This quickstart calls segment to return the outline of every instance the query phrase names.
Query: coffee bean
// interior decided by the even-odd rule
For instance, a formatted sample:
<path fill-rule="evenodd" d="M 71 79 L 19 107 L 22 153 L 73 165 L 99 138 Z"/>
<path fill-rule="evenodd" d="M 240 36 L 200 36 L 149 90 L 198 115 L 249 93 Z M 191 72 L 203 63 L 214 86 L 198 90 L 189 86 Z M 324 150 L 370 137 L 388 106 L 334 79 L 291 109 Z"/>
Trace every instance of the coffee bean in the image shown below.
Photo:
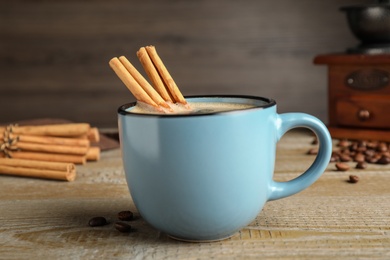
<path fill-rule="evenodd" d="M 384 152 L 388 151 L 388 147 L 386 143 L 382 142 L 380 143 L 379 144 L 377 148 L 377 151 L 380 152 Z"/>
<path fill-rule="evenodd" d="M 356 150 L 358 152 L 363 152 L 367 150 L 366 146 L 361 146 L 363 147 L 358 146 Z"/>
<path fill-rule="evenodd" d="M 349 182 L 352 183 L 357 183 L 359 181 L 359 177 L 355 175 L 350 175 L 349 178 Z"/>
<path fill-rule="evenodd" d="M 354 157 L 354 161 L 357 162 L 363 162 L 365 161 L 365 157 L 364 154 L 360 153 L 356 154 Z"/>
<path fill-rule="evenodd" d="M 367 163 L 363 161 L 364 162 L 359 162 L 357 163 L 355 168 L 358 169 L 366 169 L 367 167 Z"/>
<path fill-rule="evenodd" d="M 390 157 L 388 157 L 384 155 L 383 154 L 380 158 L 379 160 L 378 158 L 377 164 L 379 164 L 386 165 L 390 163 Z"/>
<path fill-rule="evenodd" d="M 349 148 L 350 151 L 357 151 L 358 147 L 358 144 L 357 143 L 353 143 Z"/>
<path fill-rule="evenodd" d="M 369 149 L 376 149 L 378 145 L 378 142 L 376 141 L 371 141 L 367 143 L 366 147 Z"/>
<path fill-rule="evenodd" d="M 348 140 L 344 139 L 343 139 L 342 140 L 341 139 L 337 145 L 337 146 L 341 147 L 346 148 L 350 146 L 350 142 Z"/>
<path fill-rule="evenodd" d="M 367 145 L 367 141 L 363 140 L 361 140 L 357 142 L 359 148 L 360 147 L 366 147 Z"/>
<path fill-rule="evenodd" d="M 390 151 L 388 151 L 383 153 L 382 152 L 382 156 L 390 157 Z"/>
<path fill-rule="evenodd" d="M 372 157 L 375 155 L 375 152 L 376 154 L 375 150 L 371 149 L 367 150 L 363 153 L 367 156 Z"/>
<path fill-rule="evenodd" d="M 348 164 L 342 163 L 336 163 L 335 165 L 338 171 L 348 171 L 350 167 L 349 166 Z"/>
<path fill-rule="evenodd" d="M 346 148 L 344 148 L 340 150 L 340 155 L 350 155 L 351 152 L 350 149 Z"/>
<path fill-rule="evenodd" d="M 128 221 L 133 220 L 134 214 L 133 216 L 133 212 L 129 211 L 122 211 L 118 213 L 118 219 L 124 221 Z"/>
<path fill-rule="evenodd" d="M 109 223 L 107 222 L 106 218 L 102 217 L 94 217 L 90 219 L 88 223 L 90 225 L 88 226 L 94 227 L 99 226 L 103 226 Z"/>
<path fill-rule="evenodd" d="M 115 228 L 119 231 L 123 233 L 128 233 L 132 231 L 132 230 L 131 226 L 123 222 L 116 222 L 115 224 Z"/>
<path fill-rule="evenodd" d="M 352 159 L 349 155 L 343 154 L 340 156 L 340 161 L 343 162 L 348 162 L 352 161 Z"/>
<path fill-rule="evenodd" d="M 315 145 L 319 143 L 317 136 L 316 138 L 315 136 L 311 144 Z"/>
<path fill-rule="evenodd" d="M 375 164 L 378 160 L 378 158 L 374 157 L 368 157 L 367 155 L 366 160 L 367 163 Z"/>

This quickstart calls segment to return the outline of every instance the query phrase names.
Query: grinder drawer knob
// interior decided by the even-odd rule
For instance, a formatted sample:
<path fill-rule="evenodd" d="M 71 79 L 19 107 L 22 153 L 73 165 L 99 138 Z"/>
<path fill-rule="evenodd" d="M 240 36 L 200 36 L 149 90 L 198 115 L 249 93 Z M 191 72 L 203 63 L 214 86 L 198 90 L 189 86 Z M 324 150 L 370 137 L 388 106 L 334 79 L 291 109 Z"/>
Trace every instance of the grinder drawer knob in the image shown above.
<path fill-rule="evenodd" d="M 371 115 L 369 111 L 365 109 L 362 109 L 358 111 L 358 117 L 361 121 L 365 121 L 369 119 L 370 119 Z"/>

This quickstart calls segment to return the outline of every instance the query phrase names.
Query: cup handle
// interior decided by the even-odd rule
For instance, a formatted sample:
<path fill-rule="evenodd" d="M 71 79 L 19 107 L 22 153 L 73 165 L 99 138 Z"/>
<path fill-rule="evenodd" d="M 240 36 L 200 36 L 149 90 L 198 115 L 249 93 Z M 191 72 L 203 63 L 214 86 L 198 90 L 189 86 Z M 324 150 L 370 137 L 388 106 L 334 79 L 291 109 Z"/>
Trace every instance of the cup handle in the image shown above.
<path fill-rule="evenodd" d="M 283 114 L 277 115 L 276 124 L 277 140 L 278 142 L 286 132 L 293 128 L 303 127 L 312 130 L 316 135 L 319 141 L 319 151 L 313 163 L 304 173 L 292 180 L 284 182 L 278 182 L 271 180 L 270 186 L 269 201 L 279 199 L 293 195 L 305 189 L 315 182 L 322 174 L 326 169 L 329 163 L 332 151 L 332 142 L 331 137 L 325 125 L 320 120 L 313 116 L 302 113 L 287 113 Z"/>

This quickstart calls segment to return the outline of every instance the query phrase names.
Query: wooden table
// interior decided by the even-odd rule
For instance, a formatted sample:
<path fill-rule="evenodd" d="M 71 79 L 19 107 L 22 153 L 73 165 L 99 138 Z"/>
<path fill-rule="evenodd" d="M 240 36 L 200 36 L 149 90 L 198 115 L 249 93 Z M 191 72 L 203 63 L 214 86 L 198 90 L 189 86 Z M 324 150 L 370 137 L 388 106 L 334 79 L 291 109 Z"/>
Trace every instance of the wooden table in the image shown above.
<path fill-rule="evenodd" d="M 120 157 L 120 151 L 116 149 L 103 153 L 100 161 L 77 167 L 78 176 L 74 182 L 62 182 L 4 176 L 0 176 L 0 259 L 129 259 L 257 259 L 262 258 L 273 259 L 390 259 L 390 165 L 371 165 L 365 170 L 336 171 L 333 163 L 316 183 L 303 192 L 288 198 L 268 203 L 253 223 L 229 239 L 211 243 L 190 243 L 175 241 L 151 227 L 140 218 L 130 223 L 138 231 L 130 233 L 120 233 L 114 227 L 118 212 L 124 210 L 136 211 L 127 189 Z M 305 132 L 289 132 L 278 144 L 275 180 L 288 180 L 300 174 L 314 159 L 305 153 L 311 146 L 312 137 Z M 88 220 L 95 216 L 105 216 L 112 223 L 102 227 L 89 227 Z M 353 184 L 347 182 L 349 174 L 357 174 L 360 178 L 360 182 Z"/>

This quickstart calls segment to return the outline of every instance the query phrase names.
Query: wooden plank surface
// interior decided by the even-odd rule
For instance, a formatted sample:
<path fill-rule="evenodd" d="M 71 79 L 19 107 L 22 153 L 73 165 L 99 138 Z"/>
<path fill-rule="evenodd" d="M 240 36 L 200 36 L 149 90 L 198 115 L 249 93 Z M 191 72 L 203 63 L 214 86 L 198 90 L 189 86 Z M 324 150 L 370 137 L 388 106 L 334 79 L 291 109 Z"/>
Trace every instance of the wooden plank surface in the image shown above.
<path fill-rule="evenodd" d="M 105 1 L 58 0 L 54 1 L 11 1 L 1 0 L 0 5 L 0 112 L 0 123 L 46 117 L 64 118 L 72 121 L 87 122 L 100 127 L 116 127 L 116 107 L 133 100 L 132 96 L 109 68 L 107 62 L 114 56 L 127 55 L 142 72 L 135 55 L 139 47 L 151 44 L 156 45 L 163 60 L 185 95 L 212 94 L 245 94 L 271 97 L 277 101 L 280 111 L 298 111 L 309 112 L 326 121 L 326 66 L 313 66 L 312 61 L 317 54 L 342 51 L 357 44 L 348 28 L 345 15 L 338 10 L 340 6 L 373 2 L 368 0 L 336 0 L 324 1 L 296 0 L 261 1 L 253 0 L 238 1 L 232 0 L 194 1 L 125 1 L 121 0 Z"/>
<path fill-rule="evenodd" d="M 0 259 L 203 259 L 345 259 L 390 259 L 390 188 L 390 165 L 378 165 L 370 164 L 366 170 L 334 171 L 335 167 L 332 162 L 326 171 L 315 184 L 299 194 L 283 199 L 267 203 L 264 209 L 250 225 L 229 239 L 211 243 L 189 243 L 173 240 L 152 228 L 140 218 L 130 223 L 138 230 L 129 234 L 119 233 L 113 226 L 118 212 L 124 210 L 136 211 L 126 186 L 119 150 L 103 152 L 101 161 L 77 167 L 78 177 L 71 183 L 0 176 Z M 304 132 L 289 132 L 278 144 L 275 179 L 281 181 L 292 179 L 305 170 L 312 162 L 314 157 L 305 154 L 311 147 L 312 136 Z M 88 220 L 95 216 L 106 216 L 112 224 L 106 226 L 93 228 L 88 226 Z M 349 173 L 360 176 L 360 181 L 355 184 L 347 183 Z"/>

